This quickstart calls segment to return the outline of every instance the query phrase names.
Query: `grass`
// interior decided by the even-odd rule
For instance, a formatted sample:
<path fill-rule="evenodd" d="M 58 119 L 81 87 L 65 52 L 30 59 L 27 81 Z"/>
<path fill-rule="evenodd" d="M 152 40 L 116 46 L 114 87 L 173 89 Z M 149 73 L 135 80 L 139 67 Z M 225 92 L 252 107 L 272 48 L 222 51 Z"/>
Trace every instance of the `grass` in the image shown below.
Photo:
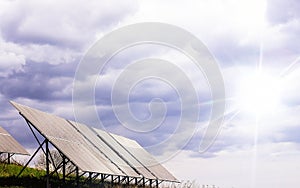
<path fill-rule="evenodd" d="M 11 188 L 35 188 L 40 187 L 38 188 L 46 187 L 46 171 L 44 170 L 40 170 L 33 168 L 27 167 L 19 177 L 17 177 L 17 176 L 21 170 L 22 170 L 23 166 L 15 164 L 12 164 L 0 163 L 0 187 Z M 69 177 L 71 178 L 67 179 L 65 183 L 62 182 L 62 180 L 56 177 L 52 177 L 51 176 L 50 181 L 51 188 L 58 188 L 67 187 L 65 188 L 72 187 L 77 187 L 74 183 L 74 177 Z M 121 185 L 115 184 L 112 186 L 108 181 L 101 185 L 99 182 L 93 182 L 95 183 L 86 184 L 82 183 L 81 182 L 80 187 L 86 187 L 90 188 L 97 187 L 104 187 L 102 188 L 111 187 L 121 188 L 124 187 L 136 188 L 139 186 L 131 185 Z M 84 177 L 82 177 L 81 180 L 84 181 Z"/>
<path fill-rule="evenodd" d="M 23 166 L 15 164 L 12 164 L 0 163 L 0 187 L 9 187 L 13 188 L 20 187 L 44 187 L 45 183 L 44 182 L 44 178 L 46 174 L 46 172 L 42 170 L 38 170 L 33 168 L 29 168 L 29 167 L 25 169 L 20 177 L 16 177 L 23 167 Z"/>
<path fill-rule="evenodd" d="M 22 170 L 23 166 L 15 164 L 12 164 L 0 163 L 0 167 L 1 171 L 0 172 L 0 176 L 1 178 L 6 177 L 13 177 L 17 175 Z M 23 172 L 20 177 L 39 177 L 37 178 L 43 177 L 46 175 L 46 171 L 42 170 L 40 170 L 33 168 L 27 167 Z"/>

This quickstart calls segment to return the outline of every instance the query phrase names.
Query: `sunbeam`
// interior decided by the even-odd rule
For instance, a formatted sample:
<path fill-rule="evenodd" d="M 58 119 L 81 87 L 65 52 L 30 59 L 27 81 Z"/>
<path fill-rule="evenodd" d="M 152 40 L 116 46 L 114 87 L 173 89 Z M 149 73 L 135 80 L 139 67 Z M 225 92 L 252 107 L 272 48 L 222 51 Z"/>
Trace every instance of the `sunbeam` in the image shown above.
<path fill-rule="evenodd" d="M 287 75 L 292 71 L 293 71 L 292 68 L 294 68 L 296 64 L 298 64 L 300 61 L 300 56 L 298 57 L 294 60 L 294 61 L 290 63 L 291 64 L 280 73 L 280 77 L 283 77 Z"/>

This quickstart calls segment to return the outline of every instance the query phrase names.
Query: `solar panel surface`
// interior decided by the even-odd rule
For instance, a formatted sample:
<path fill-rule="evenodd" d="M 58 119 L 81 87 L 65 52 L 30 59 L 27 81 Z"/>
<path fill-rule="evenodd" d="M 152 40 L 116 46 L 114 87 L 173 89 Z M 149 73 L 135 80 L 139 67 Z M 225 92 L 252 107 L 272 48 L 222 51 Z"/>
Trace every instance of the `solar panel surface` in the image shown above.
<path fill-rule="evenodd" d="M 55 146 L 63 153 L 76 165 L 83 171 L 94 172 L 106 174 L 118 175 L 123 176 L 127 175 L 123 173 L 113 164 L 101 153 L 99 152 L 75 129 L 72 126 L 67 120 L 32 108 L 12 102 L 11 102 L 24 117 L 43 135 Z"/>
<path fill-rule="evenodd" d="M 157 179 L 157 177 L 156 177 L 146 168 L 127 151 L 126 151 L 124 147 L 123 147 L 112 137 L 111 137 L 109 133 L 105 131 L 99 129 L 93 128 L 93 129 L 98 136 L 100 138 L 106 142 L 109 146 L 115 150 L 115 152 L 125 160 L 134 168 L 139 172 L 145 177 L 149 179 Z"/>
<path fill-rule="evenodd" d="M 0 127 L 0 153 L 20 154 L 23 155 L 29 155 L 29 153 L 13 138 L 4 128 Z"/>
<path fill-rule="evenodd" d="M 139 161 L 153 173 L 158 179 L 163 180 L 174 181 L 178 181 L 175 177 L 158 162 L 156 160 L 152 155 L 148 152 L 139 144 L 135 141 L 122 136 L 110 133 L 109 133 L 112 137 L 116 139 L 119 144 L 126 148 L 126 150 L 130 153 Z"/>
<path fill-rule="evenodd" d="M 76 129 L 77 130 L 92 144 L 97 150 L 105 155 L 107 159 L 111 161 L 113 163 L 120 168 L 120 170 L 126 174 L 127 176 L 134 177 L 141 177 L 138 173 L 134 171 L 134 169 L 130 166 L 119 156 L 105 143 L 98 137 L 97 136 L 90 128 L 83 124 L 78 123 L 73 121 L 69 121 Z"/>

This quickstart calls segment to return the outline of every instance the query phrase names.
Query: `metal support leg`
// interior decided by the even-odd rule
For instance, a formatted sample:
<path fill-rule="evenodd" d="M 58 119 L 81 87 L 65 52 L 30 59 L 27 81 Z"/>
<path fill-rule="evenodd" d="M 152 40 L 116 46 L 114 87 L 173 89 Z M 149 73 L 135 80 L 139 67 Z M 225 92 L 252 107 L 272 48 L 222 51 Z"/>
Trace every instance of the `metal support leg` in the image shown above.
<path fill-rule="evenodd" d="M 92 184 L 93 177 L 93 173 L 91 172 L 87 173 L 89 174 L 87 180 L 86 178 L 86 182 L 90 185 Z"/>
<path fill-rule="evenodd" d="M 160 187 L 159 186 L 159 182 L 156 178 L 156 188 Z"/>
<path fill-rule="evenodd" d="M 63 183 L 65 183 L 66 177 L 66 164 L 65 157 L 63 154 L 62 158 L 62 162 L 63 164 L 62 169 L 63 167 L 62 171 L 63 169 Z"/>
<path fill-rule="evenodd" d="M 111 175 L 111 187 L 113 187 L 114 179 L 113 175 Z"/>
<path fill-rule="evenodd" d="M 9 152 L 8 154 L 8 164 L 12 163 L 11 162 L 11 158 L 10 160 L 11 156 Z"/>
<path fill-rule="evenodd" d="M 53 159 L 53 157 L 50 152 L 49 147 L 49 140 L 37 129 L 35 127 L 25 116 L 20 113 L 21 116 L 25 119 L 27 124 L 39 146 L 38 148 L 31 157 L 29 161 L 25 165 L 17 176 L 18 177 L 20 176 L 40 150 L 42 150 L 46 157 L 46 180 L 47 184 L 46 187 L 50 188 L 50 178 L 52 174 L 57 173 L 59 179 L 58 169 L 63 168 L 63 182 L 65 183 L 68 176 L 75 171 L 76 175 L 76 183 L 78 187 L 79 185 L 80 179 L 78 166 L 77 166 L 64 155 L 59 149 L 54 146 L 59 152 L 63 159 L 63 161 L 57 165 Z M 70 163 L 77 167 L 76 168 L 70 172 L 66 172 L 67 166 L 68 163 Z M 40 141 L 35 131 L 37 131 L 44 138 L 43 142 Z M 55 170 L 50 173 L 50 164 L 52 163 L 55 169 Z M 12 155 L 8 157 L 11 159 Z M 83 173 L 81 176 L 85 175 Z"/>
<path fill-rule="evenodd" d="M 49 177 L 49 147 L 48 140 L 45 141 L 46 153 L 46 178 L 47 188 L 50 188 Z"/>
<path fill-rule="evenodd" d="M 79 170 L 77 166 L 76 167 L 76 186 L 79 187 Z"/>
<path fill-rule="evenodd" d="M 104 181 L 104 174 L 101 174 L 101 182 L 103 185 Z"/>
<path fill-rule="evenodd" d="M 29 160 L 22 169 L 17 176 L 18 178 L 22 173 L 25 169 L 26 169 L 28 165 L 36 155 L 38 152 L 42 147 L 46 140 L 44 140 L 40 145 L 38 148 Z"/>

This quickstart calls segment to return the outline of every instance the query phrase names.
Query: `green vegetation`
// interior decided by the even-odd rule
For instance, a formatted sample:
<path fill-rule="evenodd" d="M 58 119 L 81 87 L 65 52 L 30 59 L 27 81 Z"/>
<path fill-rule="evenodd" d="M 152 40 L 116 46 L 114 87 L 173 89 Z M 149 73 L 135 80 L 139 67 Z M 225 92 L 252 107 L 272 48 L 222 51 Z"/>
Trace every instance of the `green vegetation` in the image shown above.
<path fill-rule="evenodd" d="M 41 188 L 46 187 L 46 170 L 40 170 L 33 168 L 27 167 L 19 177 L 17 177 L 23 166 L 16 164 L 12 164 L 0 163 L 0 187 L 11 188 Z M 65 188 L 78 187 L 74 183 L 75 176 L 72 176 L 67 179 L 65 183 L 62 182 L 61 177 L 60 179 L 55 176 L 50 178 L 50 182 L 51 188 Z M 98 187 L 114 187 L 118 188 L 125 187 L 134 188 L 139 186 L 131 185 L 122 185 L 114 184 L 113 186 L 107 182 L 101 185 L 100 182 L 95 181 L 95 182 L 87 184 L 88 183 L 83 183 L 86 179 L 82 176 L 79 181 L 81 182 L 79 187 L 85 187 L 89 188 Z"/>
<path fill-rule="evenodd" d="M 20 177 L 16 177 L 23 167 L 23 166 L 18 165 L 16 164 L 12 164 L 0 163 L 0 187 L 44 187 L 45 183 L 44 177 L 46 174 L 46 172 L 42 170 L 39 170 L 31 168 L 26 168 Z"/>
<path fill-rule="evenodd" d="M 23 167 L 23 166 L 15 164 L 12 164 L 0 163 L 0 167 L 1 171 L 0 172 L 0 176 L 1 178 L 6 177 L 11 177 L 15 176 L 20 172 Z M 25 169 L 20 177 L 38 177 L 38 178 L 42 177 L 46 175 L 46 172 L 44 170 L 40 170 L 33 168 L 29 168 L 29 167 Z"/>

